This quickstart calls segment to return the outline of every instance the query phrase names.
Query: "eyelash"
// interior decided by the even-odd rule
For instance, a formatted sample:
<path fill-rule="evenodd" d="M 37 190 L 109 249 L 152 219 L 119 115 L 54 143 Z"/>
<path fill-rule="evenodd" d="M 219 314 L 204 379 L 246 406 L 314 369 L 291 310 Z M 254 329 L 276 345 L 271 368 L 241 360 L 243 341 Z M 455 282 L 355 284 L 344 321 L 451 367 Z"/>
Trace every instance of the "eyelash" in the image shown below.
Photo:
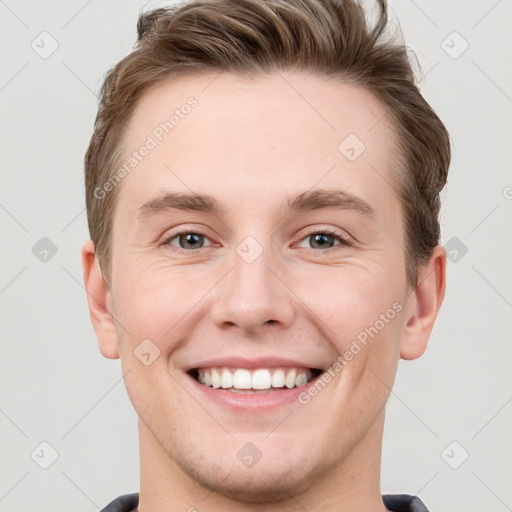
<path fill-rule="evenodd" d="M 339 244 L 329 248 L 324 249 L 305 248 L 308 254 L 310 253 L 321 254 L 330 253 L 337 250 L 342 246 L 349 247 L 352 245 L 346 238 L 340 235 L 337 231 L 327 228 L 318 230 L 319 229 L 312 230 L 303 236 L 300 240 L 300 242 L 314 235 L 319 234 L 327 235 L 332 237 L 340 242 Z"/>
<path fill-rule="evenodd" d="M 324 253 L 331 253 L 341 246 L 349 247 L 352 245 L 349 241 L 334 230 L 327 228 L 319 230 L 317 229 L 305 234 L 300 240 L 300 242 L 316 234 L 322 234 L 330 236 L 339 241 L 339 244 L 324 250 L 311 248 L 305 248 L 308 254 L 313 253 L 317 254 Z M 205 234 L 197 231 L 188 230 L 184 230 L 172 234 L 163 241 L 160 245 L 163 246 L 169 246 L 171 241 L 182 235 L 191 234 L 202 236 L 208 238 Z M 180 247 L 172 246 L 174 248 L 187 253 L 194 253 L 204 248 L 204 247 L 193 249 L 184 249 Z"/>

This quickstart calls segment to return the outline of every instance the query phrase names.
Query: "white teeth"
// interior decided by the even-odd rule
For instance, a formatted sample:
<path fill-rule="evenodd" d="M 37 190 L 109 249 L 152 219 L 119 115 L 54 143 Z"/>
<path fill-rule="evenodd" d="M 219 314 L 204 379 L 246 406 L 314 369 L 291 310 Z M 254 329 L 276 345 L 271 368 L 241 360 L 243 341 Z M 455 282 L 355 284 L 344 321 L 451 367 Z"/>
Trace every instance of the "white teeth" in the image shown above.
<path fill-rule="evenodd" d="M 224 369 L 222 370 L 221 379 L 221 387 L 225 389 L 233 387 L 233 375 L 228 369 Z"/>
<path fill-rule="evenodd" d="M 275 370 L 272 376 L 272 387 L 284 387 L 285 383 L 285 374 L 283 370 L 282 369 L 278 369 L 276 370 Z"/>
<path fill-rule="evenodd" d="M 221 387 L 221 378 L 220 373 L 216 368 L 212 369 L 211 374 L 212 378 L 211 379 L 211 383 L 213 388 L 217 388 Z"/>
<path fill-rule="evenodd" d="M 296 371 L 293 369 L 287 373 L 285 380 L 285 385 L 287 388 L 291 388 L 295 387 L 296 375 Z"/>
<path fill-rule="evenodd" d="M 289 389 L 305 385 L 312 377 L 312 370 L 301 368 L 282 368 L 270 369 L 262 368 L 254 370 L 250 370 L 241 368 L 236 369 L 224 368 L 209 368 L 207 369 L 198 369 L 198 381 L 203 384 L 210 387 L 227 389 L 231 391 L 242 390 L 249 392 L 268 390 L 272 388 L 279 388 L 281 389 L 285 387 Z"/>
<path fill-rule="evenodd" d="M 297 374 L 295 382 L 295 386 L 298 387 L 303 385 L 306 384 L 307 380 L 307 378 L 306 374 L 302 373 L 303 374 Z"/>
<path fill-rule="evenodd" d="M 265 369 L 258 369 L 253 373 L 252 378 L 252 388 L 261 390 L 262 389 L 269 389 L 271 386 L 271 375 L 269 370 Z"/>
<path fill-rule="evenodd" d="M 244 369 L 237 369 L 234 374 L 233 381 L 233 387 L 240 389 L 249 389 L 252 387 L 252 383 L 251 374 L 248 370 Z"/>

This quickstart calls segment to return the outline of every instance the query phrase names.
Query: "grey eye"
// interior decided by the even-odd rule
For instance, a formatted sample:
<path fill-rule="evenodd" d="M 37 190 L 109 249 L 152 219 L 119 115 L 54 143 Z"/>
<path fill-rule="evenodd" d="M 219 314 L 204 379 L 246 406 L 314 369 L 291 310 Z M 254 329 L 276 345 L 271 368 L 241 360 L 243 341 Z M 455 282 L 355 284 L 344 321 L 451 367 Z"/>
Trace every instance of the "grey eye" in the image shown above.
<path fill-rule="evenodd" d="M 313 248 L 321 248 L 330 247 L 334 246 L 336 237 L 332 235 L 325 233 L 316 233 L 308 237 Z"/>

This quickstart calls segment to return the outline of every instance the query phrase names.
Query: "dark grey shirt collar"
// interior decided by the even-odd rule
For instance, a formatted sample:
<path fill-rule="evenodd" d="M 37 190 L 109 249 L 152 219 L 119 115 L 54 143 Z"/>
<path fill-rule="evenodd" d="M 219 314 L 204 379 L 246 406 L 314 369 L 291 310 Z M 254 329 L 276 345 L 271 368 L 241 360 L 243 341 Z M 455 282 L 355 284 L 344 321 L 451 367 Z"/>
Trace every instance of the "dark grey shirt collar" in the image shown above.
<path fill-rule="evenodd" d="M 382 496 L 383 502 L 388 509 L 394 512 L 429 512 L 425 505 L 423 503 L 418 497 L 404 494 L 396 495 L 387 494 Z M 131 512 L 135 510 L 138 505 L 139 493 L 132 493 L 123 495 L 117 498 L 99 512 Z"/>

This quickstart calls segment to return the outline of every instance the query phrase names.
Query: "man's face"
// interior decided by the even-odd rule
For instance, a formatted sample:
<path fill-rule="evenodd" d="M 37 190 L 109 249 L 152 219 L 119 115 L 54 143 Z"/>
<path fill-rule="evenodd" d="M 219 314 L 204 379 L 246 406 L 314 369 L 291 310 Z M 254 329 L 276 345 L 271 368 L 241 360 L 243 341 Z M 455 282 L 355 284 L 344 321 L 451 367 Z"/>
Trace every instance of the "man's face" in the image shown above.
<path fill-rule="evenodd" d="M 126 160 L 151 138 L 156 144 L 121 182 L 113 224 L 111 307 L 117 321 L 119 349 L 128 393 L 140 418 L 141 438 L 162 453 L 169 468 L 178 468 L 203 485 L 234 497 L 270 497 L 307 488 L 319 479 L 347 464 L 359 449 L 375 455 L 377 445 L 364 440 L 380 438 L 385 405 L 394 377 L 404 331 L 412 305 L 405 274 L 403 227 L 400 204 L 393 186 L 392 150 L 394 133 L 385 116 L 385 109 L 368 91 L 289 71 L 246 80 L 230 74 L 191 76 L 159 85 L 142 99 L 129 123 L 125 144 Z M 219 211 L 172 208 L 168 194 L 211 195 Z M 167 134 L 156 128 L 193 96 L 198 105 L 180 110 L 179 122 Z M 259 390 L 232 390 L 233 381 L 239 387 L 263 387 Z M 302 195 L 303 200 L 287 211 L 287 204 Z M 330 191 L 338 201 L 324 205 Z"/>

